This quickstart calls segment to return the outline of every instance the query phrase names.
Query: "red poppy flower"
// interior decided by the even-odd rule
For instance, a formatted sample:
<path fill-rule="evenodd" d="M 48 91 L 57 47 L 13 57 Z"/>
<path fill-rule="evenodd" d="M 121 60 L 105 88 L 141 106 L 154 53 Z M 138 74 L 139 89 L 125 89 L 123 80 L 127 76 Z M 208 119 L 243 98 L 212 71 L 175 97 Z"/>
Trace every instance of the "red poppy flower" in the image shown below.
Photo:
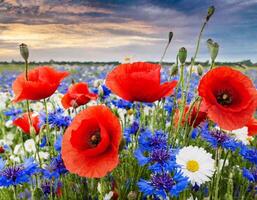
<path fill-rule="evenodd" d="M 30 134 L 30 127 L 28 113 L 24 113 L 22 116 L 14 120 L 13 123 L 14 125 L 22 129 L 23 132 L 27 134 Z M 30 113 L 30 117 L 31 119 L 32 125 L 36 133 L 37 134 L 38 134 L 40 130 L 39 123 L 40 123 L 39 116 L 32 113 Z"/>
<path fill-rule="evenodd" d="M 256 109 L 257 105 L 257 94 L 255 86 L 249 78 L 240 72 L 229 67 L 218 67 L 206 73 L 200 81 L 198 89 L 199 94 L 203 99 L 203 101 L 206 105 L 208 110 L 207 112 L 210 119 L 218 124 L 222 128 L 226 130 L 232 130 L 240 128 L 244 126 L 249 121 Z"/>
<path fill-rule="evenodd" d="M 12 87 L 15 95 L 14 102 L 19 102 L 25 100 L 38 100 L 46 98 L 50 96 L 55 92 L 59 85 L 61 80 L 70 74 L 67 72 L 60 72 L 55 70 L 55 69 L 45 66 L 41 67 L 38 67 L 29 71 L 28 74 L 28 80 L 26 80 L 25 75 L 24 73 L 20 74 L 13 83 Z"/>
<path fill-rule="evenodd" d="M 62 147 L 62 157 L 65 165 L 67 169 L 71 172 L 83 177 L 95 178 L 99 178 L 104 176 L 111 171 L 117 166 L 119 161 L 118 156 L 119 146 L 121 139 L 121 127 L 118 119 L 107 107 L 102 105 L 90 107 L 80 112 L 74 119 L 71 124 L 66 131 L 63 138 Z"/>
<path fill-rule="evenodd" d="M 253 136 L 257 135 L 257 119 L 256 119 L 252 117 L 249 122 L 245 125 L 248 127 L 248 134 L 249 136 Z"/>
<path fill-rule="evenodd" d="M 95 100 L 97 99 L 97 95 L 93 93 L 90 93 L 88 87 L 86 83 L 81 82 L 79 83 L 73 84 L 68 90 L 68 92 L 63 96 L 62 101 L 61 101 L 64 108 L 66 109 L 70 107 L 74 107 L 75 108 L 81 105 L 83 105 L 87 103 L 91 100 Z"/>
<path fill-rule="evenodd" d="M 181 124 L 183 125 L 185 123 L 186 119 L 186 117 L 188 117 L 188 123 L 191 127 L 193 125 L 194 129 L 195 128 L 201 124 L 201 123 L 207 119 L 207 114 L 202 106 L 202 104 L 200 108 L 198 108 L 199 103 L 198 105 L 195 105 L 192 109 L 190 116 L 187 116 L 187 115 L 188 112 L 190 107 L 188 106 L 185 107 L 183 117 L 182 115 L 182 120 Z M 179 121 L 180 113 L 179 109 L 176 109 L 174 116 L 174 125 L 177 127 Z"/>
<path fill-rule="evenodd" d="M 153 64 L 144 62 L 137 62 L 130 64 L 122 64 L 118 66 L 109 73 L 106 79 L 106 83 L 107 87 L 111 89 L 112 92 L 124 99 L 128 101 L 151 102 L 155 101 L 170 95 L 173 93 L 173 90 L 177 83 L 177 81 L 173 81 L 160 84 L 160 74 L 161 66 L 157 64 Z"/>

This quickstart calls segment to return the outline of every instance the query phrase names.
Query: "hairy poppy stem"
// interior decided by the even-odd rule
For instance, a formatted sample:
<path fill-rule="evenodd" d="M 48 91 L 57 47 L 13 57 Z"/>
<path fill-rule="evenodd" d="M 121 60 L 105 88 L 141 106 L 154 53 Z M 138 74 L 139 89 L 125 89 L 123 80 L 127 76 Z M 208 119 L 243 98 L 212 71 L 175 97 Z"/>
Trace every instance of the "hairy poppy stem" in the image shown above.
<path fill-rule="evenodd" d="M 25 60 L 25 77 L 28 82 L 28 60 Z"/>
<path fill-rule="evenodd" d="M 47 103 L 45 98 L 43 101 L 43 102 L 46 115 L 46 127 L 47 135 L 46 133 L 47 137 L 46 136 L 47 140 L 47 142 L 50 146 L 50 141 L 49 134 L 50 136 L 49 121 L 49 117 Z M 51 151 L 50 152 L 53 156 L 53 151 Z"/>
<path fill-rule="evenodd" d="M 214 200 L 218 200 L 219 198 L 218 199 L 219 186 L 219 182 L 221 173 L 220 172 L 220 168 L 219 164 L 221 153 L 221 149 L 218 147 L 217 146 L 215 158 L 216 162 L 216 178 L 214 190 L 215 191 L 214 196 Z"/>
<path fill-rule="evenodd" d="M 169 38 L 167 43 L 163 54 L 160 60 L 159 65 L 161 65 L 166 54 L 168 48 L 170 44 L 173 37 L 173 32 L 169 32 Z"/>
<path fill-rule="evenodd" d="M 170 43 L 168 42 L 166 45 L 164 52 L 160 60 L 159 64 L 161 65 L 165 56 Z"/>

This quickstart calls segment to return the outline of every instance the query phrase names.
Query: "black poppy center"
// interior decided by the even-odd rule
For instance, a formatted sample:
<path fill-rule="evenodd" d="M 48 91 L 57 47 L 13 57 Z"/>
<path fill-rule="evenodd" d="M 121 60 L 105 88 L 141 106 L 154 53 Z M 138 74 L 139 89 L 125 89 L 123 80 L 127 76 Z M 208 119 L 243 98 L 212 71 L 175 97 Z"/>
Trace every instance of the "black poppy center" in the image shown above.
<path fill-rule="evenodd" d="M 95 133 L 91 135 L 90 140 L 89 139 L 90 146 L 95 147 L 101 142 L 101 138 L 100 131 L 99 131 L 95 132 Z"/>
<path fill-rule="evenodd" d="M 228 92 L 224 91 L 226 92 L 219 92 L 216 97 L 217 101 L 220 105 L 227 106 L 232 104 L 233 99 L 232 95 Z"/>

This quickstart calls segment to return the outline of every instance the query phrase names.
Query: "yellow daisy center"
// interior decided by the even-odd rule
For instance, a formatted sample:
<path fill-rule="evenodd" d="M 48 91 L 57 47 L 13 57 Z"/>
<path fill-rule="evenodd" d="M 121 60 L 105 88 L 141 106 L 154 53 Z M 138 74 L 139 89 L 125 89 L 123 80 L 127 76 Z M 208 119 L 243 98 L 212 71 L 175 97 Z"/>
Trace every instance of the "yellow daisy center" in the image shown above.
<path fill-rule="evenodd" d="M 199 170 L 199 165 L 197 161 L 193 160 L 189 160 L 187 163 L 187 167 L 186 165 L 187 170 L 192 171 L 190 172 L 195 172 Z"/>

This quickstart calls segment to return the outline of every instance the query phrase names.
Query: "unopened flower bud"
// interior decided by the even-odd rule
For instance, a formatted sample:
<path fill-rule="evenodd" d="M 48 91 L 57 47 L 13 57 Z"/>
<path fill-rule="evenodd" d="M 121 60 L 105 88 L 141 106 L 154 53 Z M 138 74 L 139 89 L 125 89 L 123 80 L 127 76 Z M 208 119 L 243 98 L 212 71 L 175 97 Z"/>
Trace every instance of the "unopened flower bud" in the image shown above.
<path fill-rule="evenodd" d="M 218 43 L 217 43 L 210 39 L 208 39 L 207 42 L 207 46 L 209 50 L 211 58 L 211 59 L 213 62 L 216 58 L 218 54 L 219 48 L 219 47 Z"/>
<path fill-rule="evenodd" d="M 187 52 L 186 48 L 182 47 L 183 48 L 180 48 L 178 55 L 180 63 L 183 64 L 185 63 L 187 56 Z"/>
<path fill-rule="evenodd" d="M 209 49 L 210 47 L 213 43 L 213 41 L 210 37 L 207 41 L 207 45 Z"/>
<path fill-rule="evenodd" d="M 19 48 L 20 46 L 20 53 L 24 60 L 27 61 L 29 56 L 29 52 L 28 47 L 26 44 L 22 43 L 23 44 L 20 44 Z"/>
<path fill-rule="evenodd" d="M 5 151 L 5 150 L 1 145 L 0 147 L 0 154 L 4 153 Z"/>
<path fill-rule="evenodd" d="M 170 43 L 173 37 L 173 32 L 169 32 L 169 39 L 168 43 Z"/>
<path fill-rule="evenodd" d="M 136 200 L 138 195 L 137 196 L 137 192 L 135 191 L 130 191 L 127 197 L 128 199 L 129 200 Z"/>
<path fill-rule="evenodd" d="M 199 64 L 198 66 L 197 64 L 197 74 L 200 76 L 202 76 L 203 72 L 203 66 Z"/>
<path fill-rule="evenodd" d="M 176 64 L 172 65 L 170 73 L 171 76 L 174 76 L 178 74 L 178 66 L 179 65 Z"/>
<path fill-rule="evenodd" d="M 209 20 L 214 13 L 215 11 L 215 7 L 214 6 L 210 6 L 208 9 L 208 12 L 206 17 L 206 21 L 210 21 Z"/>

